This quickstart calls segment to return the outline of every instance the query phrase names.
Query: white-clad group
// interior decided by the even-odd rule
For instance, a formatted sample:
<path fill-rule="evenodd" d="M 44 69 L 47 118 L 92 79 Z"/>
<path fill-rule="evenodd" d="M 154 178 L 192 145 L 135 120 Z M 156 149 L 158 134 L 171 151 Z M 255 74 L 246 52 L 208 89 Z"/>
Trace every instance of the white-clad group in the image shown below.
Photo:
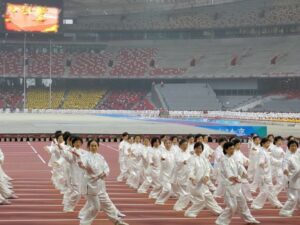
<path fill-rule="evenodd" d="M 95 138 L 88 141 L 86 149 L 83 148 L 83 141 L 81 137 L 72 135 L 68 132 L 62 133 L 61 131 L 57 131 L 53 140 L 50 146 L 46 146 L 45 149 L 51 156 L 48 164 L 52 170 L 52 175 L 51 179 L 53 184 L 63 195 L 62 203 L 64 208 L 64 212 L 74 212 L 75 208 L 83 197 L 86 202 L 79 212 L 78 217 L 80 221 L 80 225 L 90 225 L 96 218 L 99 211 L 104 211 L 110 220 L 116 225 L 128 225 L 122 219 L 125 215 L 118 210 L 111 200 L 106 190 L 105 178 L 109 175 L 109 167 L 103 156 L 98 153 L 99 145 L 98 141 Z"/>
<path fill-rule="evenodd" d="M 0 147 L 0 205 L 9 205 L 12 203 L 8 200 L 10 199 L 14 199 L 18 198 L 15 194 L 13 190 L 13 187 L 11 182 L 13 179 L 8 176 L 5 172 L 3 168 L 5 157 Z"/>
<path fill-rule="evenodd" d="M 300 153 L 297 142 L 294 137 L 288 137 L 287 142 L 287 149 L 284 150 L 284 140 L 281 136 L 275 137 L 271 135 L 263 139 L 253 134 L 248 142 L 248 155 L 241 152 L 242 142 L 237 138 L 228 139 L 220 137 L 215 151 L 208 142 L 209 137 L 205 135 L 189 135 L 185 138 L 163 136 L 150 138 L 138 135 L 132 136 L 125 132 L 119 145 L 119 154 L 120 174 L 116 181 L 124 182 L 139 193 L 149 193 L 149 198 L 154 199 L 156 204 L 163 205 L 170 198 L 176 199 L 173 209 L 177 211 L 184 211 L 185 217 L 196 217 L 205 208 L 217 215 L 216 224 L 221 225 L 229 225 L 234 214 L 239 213 L 246 222 L 252 224 L 260 224 L 252 215 L 248 206 L 249 202 L 251 210 L 260 210 L 268 200 L 272 206 L 279 209 L 279 216 L 290 217 L 296 209 L 300 207 Z M 277 197 L 282 190 L 287 190 L 287 200 L 285 204 L 281 203 Z M 215 199 L 223 197 L 225 205 L 224 209 L 220 207 Z"/>

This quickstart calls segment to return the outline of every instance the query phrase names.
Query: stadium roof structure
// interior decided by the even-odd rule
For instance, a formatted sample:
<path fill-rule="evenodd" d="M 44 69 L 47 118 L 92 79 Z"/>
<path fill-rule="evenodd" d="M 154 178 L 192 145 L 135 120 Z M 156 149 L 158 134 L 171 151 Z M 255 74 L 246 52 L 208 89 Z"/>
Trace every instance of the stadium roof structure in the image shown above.
<path fill-rule="evenodd" d="M 152 11 L 159 11 L 179 9 L 196 7 L 214 4 L 219 4 L 237 1 L 242 1 L 240 0 L 83 0 L 69 0 L 64 2 L 65 8 L 65 17 L 85 16 L 106 15 L 118 15 L 123 14 L 138 13 Z"/>

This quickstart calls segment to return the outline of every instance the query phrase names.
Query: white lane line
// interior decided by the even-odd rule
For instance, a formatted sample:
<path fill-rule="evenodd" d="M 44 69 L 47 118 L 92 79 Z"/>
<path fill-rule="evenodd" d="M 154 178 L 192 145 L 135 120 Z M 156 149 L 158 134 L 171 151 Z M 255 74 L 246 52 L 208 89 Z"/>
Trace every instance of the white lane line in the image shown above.
<path fill-rule="evenodd" d="M 173 220 L 187 220 L 185 221 L 194 220 L 198 220 L 196 221 L 202 220 L 200 221 L 207 220 L 216 220 L 216 218 L 212 216 L 213 217 L 206 217 L 188 218 L 184 217 L 182 218 L 178 217 L 172 218 L 165 217 L 147 218 L 126 218 L 125 221 L 148 221 L 159 220 L 157 221 L 164 220 L 168 220 L 166 221 Z M 78 221 L 78 219 L 20 219 L 16 220 L 0 220 L 0 222 L 69 222 Z M 260 219 L 280 219 L 284 220 L 295 219 L 300 219 L 300 216 L 286 217 L 273 216 L 267 217 L 269 216 L 256 216 L 255 218 L 259 220 Z M 108 219 L 95 219 L 95 221 L 108 221 Z M 232 217 L 232 219 L 242 220 L 241 219 L 240 217 Z"/>
<path fill-rule="evenodd" d="M 31 148 L 34 153 L 37 154 L 38 158 L 45 164 L 46 164 L 46 162 L 42 157 L 31 144 L 32 143 L 28 142 L 27 143 Z"/>
<path fill-rule="evenodd" d="M 106 145 L 102 143 L 100 143 L 100 145 L 106 147 L 115 151 L 119 152 L 120 151 L 116 148 L 114 148 L 110 146 Z"/>
<path fill-rule="evenodd" d="M 176 211 L 167 209 L 167 210 L 162 209 L 158 210 L 154 210 L 148 209 L 150 210 L 121 210 L 123 214 L 124 213 L 176 213 L 180 214 L 183 212 L 178 212 Z M 4 212 L 6 211 L 2 212 L 0 212 L 1 215 L 1 213 L 6 214 L 57 214 L 61 213 L 65 214 L 65 212 L 61 211 L 23 211 L 25 212 L 19 211 Z M 260 212 L 263 211 L 272 211 L 279 212 L 279 209 L 261 209 Z M 211 212 L 211 210 L 203 209 L 205 210 L 201 210 L 201 212 Z M 76 210 L 75 210 L 74 212 L 80 212 Z M 150 206 L 152 204 L 146 204 Z"/>

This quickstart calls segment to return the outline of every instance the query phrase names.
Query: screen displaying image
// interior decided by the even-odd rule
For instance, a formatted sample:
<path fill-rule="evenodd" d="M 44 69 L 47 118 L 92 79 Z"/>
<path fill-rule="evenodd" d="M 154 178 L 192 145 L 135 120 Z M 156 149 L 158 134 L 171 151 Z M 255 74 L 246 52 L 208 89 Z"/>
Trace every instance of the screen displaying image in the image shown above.
<path fill-rule="evenodd" d="M 45 6 L 33 4 L 24 4 L 6 3 L 6 10 L 4 16 L 4 24 L 7 31 L 24 32 L 31 32 L 52 33 L 57 33 L 59 28 L 59 24 L 61 9 L 54 7 Z"/>

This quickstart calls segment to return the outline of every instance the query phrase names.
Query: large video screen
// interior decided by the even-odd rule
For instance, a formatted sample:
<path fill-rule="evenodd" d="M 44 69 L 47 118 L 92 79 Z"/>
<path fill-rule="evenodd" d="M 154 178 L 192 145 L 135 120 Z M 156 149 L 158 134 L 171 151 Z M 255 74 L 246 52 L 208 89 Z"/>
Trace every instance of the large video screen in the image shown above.
<path fill-rule="evenodd" d="M 43 1 L 31 2 L 33 1 L 23 2 L 16 2 L 12 1 L 10 2 L 6 2 L 4 17 L 4 26 L 7 31 L 18 32 L 29 32 L 52 33 L 56 33 L 59 31 L 60 23 L 62 8 L 58 7 L 59 6 L 45 5 L 44 6 Z"/>

